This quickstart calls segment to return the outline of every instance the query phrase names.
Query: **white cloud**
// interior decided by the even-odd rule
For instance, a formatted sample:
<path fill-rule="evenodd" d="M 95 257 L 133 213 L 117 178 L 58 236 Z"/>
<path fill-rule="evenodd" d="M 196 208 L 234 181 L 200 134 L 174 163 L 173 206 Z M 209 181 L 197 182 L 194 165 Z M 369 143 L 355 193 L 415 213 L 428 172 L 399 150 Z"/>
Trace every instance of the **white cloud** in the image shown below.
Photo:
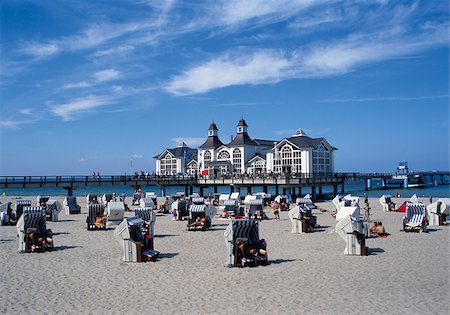
<path fill-rule="evenodd" d="M 193 68 L 180 75 L 172 77 L 171 81 L 165 86 L 165 90 L 176 95 L 186 95 L 204 93 L 217 88 L 221 88 L 234 85 L 272 83 L 280 81 L 285 76 L 287 71 L 294 65 L 293 58 L 289 58 L 279 53 L 268 50 L 256 52 L 252 54 L 239 54 L 235 55 L 227 54 L 207 62 L 204 64 Z"/>
<path fill-rule="evenodd" d="M 20 109 L 19 112 L 20 114 L 25 115 L 32 115 L 33 109 L 31 108 L 22 108 L 24 109 Z"/>
<path fill-rule="evenodd" d="M 351 98 L 329 99 L 324 99 L 319 102 L 326 103 L 340 103 L 363 102 L 379 102 L 402 101 L 410 101 L 423 100 L 438 99 L 442 99 L 449 98 L 449 95 L 437 95 L 433 96 L 403 96 L 381 97 L 375 97 L 355 98 Z"/>
<path fill-rule="evenodd" d="M 92 95 L 88 95 L 88 96 L 76 99 L 70 102 L 62 104 L 52 105 L 50 107 L 50 111 L 55 115 L 61 117 L 64 121 L 68 121 L 76 119 L 78 115 L 89 112 L 97 108 L 114 103 L 114 99 L 109 97 Z"/>
<path fill-rule="evenodd" d="M 114 69 L 108 69 L 100 71 L 97 72 L 93 75 L 96 81 L 99 82 L 104 82 L 114 80 L 121 78 L 121 73 L 118 71 Z"/>
<path fill-rule="evenodd" d="M 197 147 L 204 143 L 205 142 L 205 138 L 191 137 L 177 137 L 175 138 L 171 138 L 170 141 L 175 143 L 177 146 L 184 142 L 185 143 L 190 147 Z"/>
<path fill-rule="evenodd" d="M 26 46 L 22 51 L 25 54 L 30 55 L 36 57 L 47 57 L 55 54 L 59 52 L 60 52 L 61 48 L 56 42 L 50 42 L 48 43 L 41 44 L 37 43 L 32 43 Z"/>
<path fill-rule="evenodd" d="M 61 89 L 68 89 L 81 88 L 85 88 L 90 87 L 94 84 L 84 81 L 79 81 L 81 82 L 70 83 L 66 84 L 61 87 Z"/>
<path fill-rule="evenodd" d="M 142 159 L 143 157 L 143 155 L 135 154 L 134 153 L 131 157 L 131 159 L 135 160 L 138 159 Z"/>
<path fill-rule="evenodd" d="M 21 129 L 21 125 L 33 123 L 33 121 L 29 121 L 11 120 L 2 120 L 4 121 L 0 121 L 0 127 L 6 129 L 17 130 Z"/>
<path fill-rule="evenodd" d="M 103 57 L 112 55 L 116 55 L 125 53 L 129 53 L 129 52 L 134 50 L 135 47 L 131 45 L 123 45 L 121 46 L 97 51 L 91 56 L 98 57 Z"/>
<path fill-rule="evenodd" d="M 79 159 L 79 162 L 82 163 L 89 161 L 89 158 L 87 158 L 83 157 Z"/>

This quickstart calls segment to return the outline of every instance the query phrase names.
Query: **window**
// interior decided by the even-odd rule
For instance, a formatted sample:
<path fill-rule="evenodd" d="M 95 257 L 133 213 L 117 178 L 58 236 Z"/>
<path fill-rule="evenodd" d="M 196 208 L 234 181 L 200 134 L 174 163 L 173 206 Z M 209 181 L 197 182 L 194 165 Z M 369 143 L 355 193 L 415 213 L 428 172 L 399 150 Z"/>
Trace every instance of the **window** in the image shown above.
<path fill-rule="evenodd" d="M 160 160 L 161 167 L 160 168 L 160 174 L 163 175 L 173 175 L 177 173 L 177 161 L 172 155 L 168 153 L 167 155 Z"/>
<path fill-rule="evenodd" d="M 242 158 L 241 151 L 237 148 L 233 150 L 233 162 L 234 172 L 238 173 L 242 173 Z"/>
<path fill-rule="evenodd" d="M 209 151 L 205 151 L 204 156 L 204 161 L 205 163 L 210 162 L 211 162 L 212 158 L 211 152 Z"/>
<path fill-rule="evenodd" d="M 331 173 L 331 163 L 330 152 L 326 150 L 326 149 L 323 145 L 319 145 L 316 149 L 313 150 L 313 172 L 315 176 L 323 176 Z"/>
<path fill-rule="evenodd" d="M 293 173 L 301 173 L 302 168 L 301 167 L 301 152 L 303 151 L 298 150 L 294 150 L 290 145 L 286 144 L 279 151 L 275 153 L 274 164 L 274 170 L 276 173 L 280 173 L 286 170 Z"/>
<path fill-rule="evenodd" d="M 223 150 L 219 153 L 218 157 L 218 160 L 228 160 L 230 159 L 230 155 L 228 151 L 224 150 Z"/>
<path fill-rule="evenodd" d="M 195 161 L 193 161 L 193 162 L 189 164 L 187 169 L 187 173 L 191 175 L 195 175 L 198 170 L 198 163 Z"/>

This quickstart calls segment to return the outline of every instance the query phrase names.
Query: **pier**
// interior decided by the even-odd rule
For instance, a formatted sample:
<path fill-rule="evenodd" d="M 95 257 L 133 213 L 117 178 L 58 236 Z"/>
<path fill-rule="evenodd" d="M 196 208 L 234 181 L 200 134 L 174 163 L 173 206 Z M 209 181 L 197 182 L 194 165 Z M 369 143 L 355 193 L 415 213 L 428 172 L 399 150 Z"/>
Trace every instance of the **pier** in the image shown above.
<path fill-rule="evenodd" d="M 290 194 L 294 196 L 301 196 L 303 187 L 311 187 L 313 198 L 322 196 L 323 187 L 332 186 L 334 194 L 344 193 L 344 182 L 359 181 L 364 180 L 366 184 L 366 190 L 372 189 L 372 181 L 381 180 L 383 188 L 401 187 L 405 188 L 449 184 L 450 172 L 437 172 L 433 171 L 412 173 L 397 179 L 395 173 L 336 173 L 319 176 L 312 174 L 293 174 L 289 175 L 265 174 L 254 176 L 237 175 L 231 176 L 209 177 L 181 176 L 155 176 L 141 177 L 121 175 L 94 177 L 90 176 L 0 176 L 0 188 L 52 188 L 59 187 L 67 190 L 67 195 L 72 195 L 75 188 L 91 186 L 103 187 L 114 186 L 130 186 L 136 189 L 147 186 L 161 187 L 161 194 L 165 195 L 166 187 L 177 186 L 183 187 L 187 195 L 192 194 L 194 187 L 198 188 L 202 195 L 205 188 L 212 187 L 216 193 L 219 187 L 229 186 L 231 192 L 238 191 L 244 187 L 251 194 L 255 186 L 261 186 L 266 193 L 270 186 L 275 187 L 276 194 Z"/>

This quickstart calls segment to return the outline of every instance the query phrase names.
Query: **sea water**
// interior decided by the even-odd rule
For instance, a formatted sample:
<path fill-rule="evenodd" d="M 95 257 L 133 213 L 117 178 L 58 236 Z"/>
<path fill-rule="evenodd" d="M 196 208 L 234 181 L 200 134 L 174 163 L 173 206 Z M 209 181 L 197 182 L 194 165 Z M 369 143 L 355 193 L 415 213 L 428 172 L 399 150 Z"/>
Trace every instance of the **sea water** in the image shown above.
<path fill-rule="evenodd" d="M 394 188 L 382 189 L 381 184 L 374 183 L 371 190 L 365 191 L 365 181 L 358 181 L 356 182 L 346 182 L 344 185 L 344 193 L 351 193 L 357 196 L 379 197 L 384 194 L 394 196 L 398 194 L 405 199 L 415 194 L 419 197 L 450 198 L 450 185 L 445 185 L 433 186 L 421 188 Z M 10 196 L 35 196 L 39 195 L 58 196 L 66 195 L 67 191 L 62 188 L 6 188 L 1 191 Z M 101 195 L 115 191 L 117 196 L 124 192 L 128 196 L 132 196 L 134 191 L 132 186 L 97 186 L 95 187 L 79 187 L 73 190 L 74 196 L 84 196 L 88 194 L 94 194 Z M 185 192 L 185 186 L 174 186 L 165 188 L 166 197 L 179 192 Z M 141 188 L 143 192 L 153 192 L 160 196 L 162 195 L 161 187 L 153 186 L 145 186 Z M 323 186 L 322 193 L 327 197 L 333 197 L 333 186 Z M 231 193 L 231 187 L 229 186 L 218 186 L 217 193 Z M 214 186 L 204 188 L 203 193 L 206 196 L 214 193 Z M 239 191 L 241 195 L 245 195 L 249 192 L 246 187 L 241 187 L 240 190 L 236 186 L 234 190 Z M 252 186 L 252 193 L 263 192 L 263 186 Z M 311 187 L 302 187 L 301 194 L 304 195 L 312 192 Z M 269 186 L 267 192 L 275 196 L 276 191 L 275 186 Z M 200 189 L 194 186 L 193 193 L 199 193 Z M 343 194 L 340 184 L 338 190 L 338 194 Z M 282 194 L 282 188 L 279 186 L 279 193 Z M 315 193 L 319 193 L 318 187 Z M 297 194 L 299 189 L 296 189 Z"/>

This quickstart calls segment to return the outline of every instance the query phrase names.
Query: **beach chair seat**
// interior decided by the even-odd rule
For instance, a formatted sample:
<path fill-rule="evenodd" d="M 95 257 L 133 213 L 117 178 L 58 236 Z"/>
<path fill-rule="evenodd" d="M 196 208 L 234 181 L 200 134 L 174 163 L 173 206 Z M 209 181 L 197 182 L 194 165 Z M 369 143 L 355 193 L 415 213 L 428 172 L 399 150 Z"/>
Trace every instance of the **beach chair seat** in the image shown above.
<path fill-rule="evenodd" d="M 134 262 L 153 261 L 157 259 L 160 253 L 154 249 L 153 236 L 149 234 L 149 231 L 145 224 L 144 220 L 137 216 L 124 219 L 120 225 L 114 230 L 114 236 L 118 242 L 122 245 L 123 251 L 123 260 L 126 262 Z"/>
<path fill-rule="evenodd" d="M 44 238 L 44 242 L 38 246 L 41 251 L 46 251 L 54 249 L 53 238 L 53 234 L 51 230 L 46 228 L 45 208 L 38 206 L 34 207 L 28 206 L 23 208 L 23 213 L 17 224 L 18 233 L 19 237 L 19 252 L 31 252 L 31 246 L 33 245 L 30 237 L 31 233 L 36 233 L 38 237 Z M 47 238 L 52 239 L 48 242 Z"/>
<path fill-rule="evenodd" d="M 403 219 L 403 231 L 408 232 L 426 232 L 426 210 L 424 204 L 416 204 L 409 202 L 407 204 L 406 215 Z"/>
<path fill-rule="evenodd" d="M 106 230 L 106 225 L 107 217 L 105 214 L 105 206 L 102 204 L 89 204 L 88 207 L 88 215 L 86 221 L 87 225 L 87 229 L 88 231 L 97 230 Z"/>
<path fill-rule="evenodd" d="M 65 214 L 69 215 L 74 214 L 80 214 L 81 212 L 81 208 L 77 203 L 76 197 L 70 196 L 64 198 L 63 205 L 65 210 Z"/>
<path fill-rule="evenodd" d="M 227 260 L 226 265 L 229 267 L 240 267 L 262 265 L 268 264 L 267 255 L 263 256 L 257 255 L 255 260 L 255 256 L 247 256 L 243 257 L 241 250 L 242 248 L 268 251 L 267 250 L 265 241 L 259 238 L 259 221 L 253 220 L 233 220 L 228 226 L 224 233 L 224 237 L 227 248 Z"/>

